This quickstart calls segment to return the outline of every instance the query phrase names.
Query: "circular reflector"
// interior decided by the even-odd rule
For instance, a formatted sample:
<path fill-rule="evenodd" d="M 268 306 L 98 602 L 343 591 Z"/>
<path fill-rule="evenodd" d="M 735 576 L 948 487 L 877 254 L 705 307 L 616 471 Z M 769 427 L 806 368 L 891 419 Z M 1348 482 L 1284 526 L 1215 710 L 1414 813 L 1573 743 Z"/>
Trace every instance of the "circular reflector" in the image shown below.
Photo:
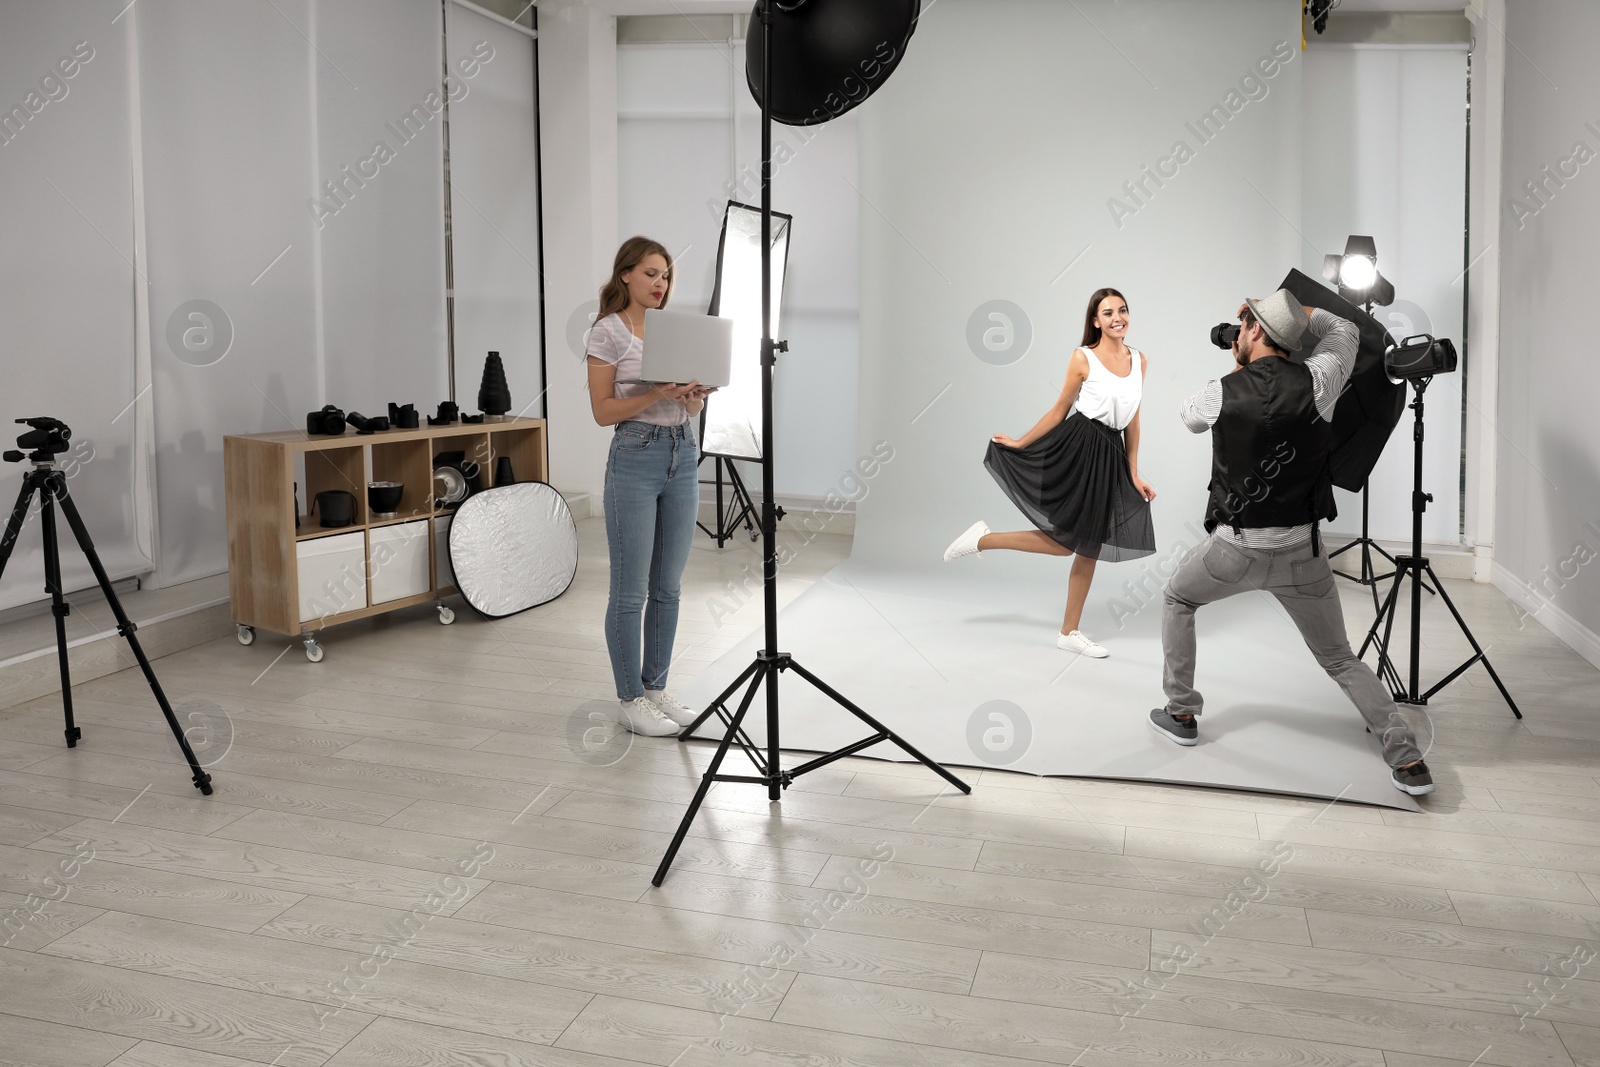
<path fill-rule="evenodd" d="M 548 602 L 564 593 L 575 576 L 578 554 L 575 524 L 563 497 L 546 483 L 528 482 L 495 488 L 474 494 L 459 507 L 450 526 L 447 542 L 449 557 L 458 589 L 471 608 L 490 618 L 502 618 Z"/>
<path fill-rule="evenodd" d="M 899 63 L 916 25 L 921 0 L 802 0 L 797 4 L 772 1 L 772 82 L 770 114 L 775 121 L 798 127 L 824 123 L 854 108 L 882 85 Z M 747 38 L 747 82 L 756 102 L 761 105 L 764 31 L 758 4 L 752 15 Z"/>

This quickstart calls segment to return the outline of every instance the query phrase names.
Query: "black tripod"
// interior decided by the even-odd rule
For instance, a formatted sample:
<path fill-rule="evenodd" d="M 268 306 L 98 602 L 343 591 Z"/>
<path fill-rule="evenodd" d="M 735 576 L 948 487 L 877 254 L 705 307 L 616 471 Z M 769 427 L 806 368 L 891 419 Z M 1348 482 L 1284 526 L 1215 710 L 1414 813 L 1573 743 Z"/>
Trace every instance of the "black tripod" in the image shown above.
<path fill-rule="evenodd" d="M 703 523 L 697 522 L 698 527 L 715 541 L 719 549 L 734 536 L 741 524 L 748 531 L 751 541 L 756 540 L 759 535 L 753 520 L 757 512 L 746 486 L 734 463 L 733 457 L 714 454 L 701 454 L 701 461 L 707 458 L 714 459 L 716 508 L 716 529 L 712 530 Z M 726 499 L 724 494 L 724 476 L 730 493 Z"/>
<path fill-rule="evenodd" d="M 771 338 L 771 294 L 772 60 L 773 0 L 764 0 L 757 6 L 762 29 L 762 269 L 762 318 L 761 384 L 763 431 L 761 531 L 763 540 L 764 646 L 752 662 L 679 737 L 684 742 L 713 713 L 728 727 L 651 883 L 659 888 L 713 782 L 741 782 L 766 785 L 770 801 L 778 801 L 795 778 L 884 741 L 889 740 L 965 794 L 972 789 L 799 664 L 786 652 L 778 652 L 776 524 L 782 513 L 774 502 L 772 375 L 777 353 L 787 351 L 787 343 Z M 780 727 L 779 676 L 789 669 L 875 731 L 867 737 L 787 770 L 780 765 Z M 743 728 L 743 720 L 763 682 L 766 686 L 766 754 L 762 753 Z M 718 773 L 731 745 L 736 741 L 758 771 L 754 776 Z M 747 688 L 730 719 L 726 703 L 742 685 Z"/>
<path fill-rule="evenodd" d="M 3 572 L 25 523 L 35 493 L 39 494 L 46 592 L 51 596 L 56 636 L 67 747 L 75 747 L 82 733 L 74 721 L 65 622 L 71 610 L 63 595 L 55 507 L 57 503 L 89 563 L 117 623 L 117 632 L 128 642 L 192 772 L 194 785 L 205 795 L 213 793 L 210 775 L 202 770 L 135 635 L 136 625 L 126 616 L 68 490 L 64 474 L 54 466 L 55 456 L 65 449 L 71 430 L 54 418 L 18 419 L 36 428 L 19 438 L 19 446 L 38 449 L 26 455 L 20 451 L 5 451 L 3 458 L 8 462 L 31 461 L 35 467 L 24 475 L 24 483 L 0 544 L 0 576 Z"/>
<path fill-rule="evenodd" d="M 1328 554 L 1330 562 L 1339 555 L 1354 548 L 1360 547 L 1360 574 L 1356 575 L 1335 569 L 1334 573 L 1363 585 L 1373 586 L 1374 607 L 1378 607 L 1376 583 L 1392 576 L 1392 571 L 1381 575 L 1377 574 L 1371 554 L 1374 550 L 1392 564 L 1396 559 L 1369 536 L 1369 506 L 1368 485 L 1364 482 L 1362 489 L 1362 518 L 1360 535 L 1350 542 Z"/>
<path fill-rule="evenodd" d="M 1480 660 L 1515 717 L 1521 720 L 1522 714 L 1422 552 L 1422 516 L 1433 495 L 1423 491 L 1424 393 L 1432 377 L 1413 379 L 1415 398 L 1409 406 L 1414 411 L 1414 476 L 1412 538 L 1412 554 L 1396 557 L 1392 585 L 1361 647 L 1358 658 L 1364 657 L 1367 648 L 1375 644 L 1378 651 L 1380 672 L 1394 687 L 1394 698 L 1399 704 L 1426 705 L 1432 696 Z M 1449 609 L 1456 623 L 1474 651 L 1473 655 L 1424 693 L 1419 691 L 1421 591 L 1427 584 L 1423 579 L 1424 574 L 1433 581 L 1432 588 Z M 1389 653 L 1401 585 L 1410 576 L 1409 685 L 1397 685 L 1399 674 Z M 1384 634 L 1377 635 L 1381 625 Z"/>

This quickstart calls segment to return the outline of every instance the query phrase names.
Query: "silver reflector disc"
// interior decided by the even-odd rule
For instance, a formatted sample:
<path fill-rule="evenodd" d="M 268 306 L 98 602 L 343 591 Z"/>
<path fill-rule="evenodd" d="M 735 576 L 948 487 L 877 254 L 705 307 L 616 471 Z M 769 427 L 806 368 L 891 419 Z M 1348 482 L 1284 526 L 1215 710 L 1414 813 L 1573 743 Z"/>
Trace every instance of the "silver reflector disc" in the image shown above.
<path fill-rule="evenodd" d="M 502 618 L 558 598 L 570 586 L 576 571 L 578 553 L 575 523 L 562 496 L 547 484 L 530 481 L 491 489 L 472 495 L 458 509 L 449 530 L 447 548 L 459 591 L 470 606 L 487 617 Z"/>

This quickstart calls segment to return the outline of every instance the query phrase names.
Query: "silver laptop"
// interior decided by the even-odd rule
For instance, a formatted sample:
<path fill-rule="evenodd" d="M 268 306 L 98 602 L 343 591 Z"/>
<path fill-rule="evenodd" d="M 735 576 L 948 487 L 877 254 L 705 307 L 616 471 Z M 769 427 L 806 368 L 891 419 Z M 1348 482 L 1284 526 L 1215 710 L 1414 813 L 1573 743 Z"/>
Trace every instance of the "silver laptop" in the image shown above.
<path fill-rule="evenodd" d="M 646 309 L 644 339 L 639 377 L 629 382 L 686 384 L 696 380 L 704 386 L 722 388 L 730 384 L 734 323 L 732 319 L 695 313 Z"/>

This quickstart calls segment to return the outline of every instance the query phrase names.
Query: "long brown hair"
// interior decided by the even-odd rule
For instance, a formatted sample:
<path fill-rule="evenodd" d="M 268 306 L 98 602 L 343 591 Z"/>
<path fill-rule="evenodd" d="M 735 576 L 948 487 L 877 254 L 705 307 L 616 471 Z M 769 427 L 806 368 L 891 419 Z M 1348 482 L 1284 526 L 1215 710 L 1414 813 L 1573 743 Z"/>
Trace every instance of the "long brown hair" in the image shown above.
<path fill-rule="evenodd" d="M 1097 290 L 1090 298 L 1086 312 L 1082 347 L 1091 348 L 1099 343 L 1103 332 L 1097 323 L 1097 314 L 1100 303 L 1106 298 L 1112 296 L 1126 302 L 1126 298 L 1116 289 L 1107 287 Z"/>
<path fill-rule="evenodd" d="M 670 299 L 675 279 L 675 268 L 672 256 L 660 242 L 641 236 L 635 236 L 624 241 L 617 251 L 611 277 L 600 289 L 597 321 L 611 314 L 620 312 L 628 306 L 629 296 L 622 275 L 632 270 L 645 258 L 653 254 L 661 255 L 667 265 L 665 274 L 667 288 L 659 307 L 665 309 Z"/>

